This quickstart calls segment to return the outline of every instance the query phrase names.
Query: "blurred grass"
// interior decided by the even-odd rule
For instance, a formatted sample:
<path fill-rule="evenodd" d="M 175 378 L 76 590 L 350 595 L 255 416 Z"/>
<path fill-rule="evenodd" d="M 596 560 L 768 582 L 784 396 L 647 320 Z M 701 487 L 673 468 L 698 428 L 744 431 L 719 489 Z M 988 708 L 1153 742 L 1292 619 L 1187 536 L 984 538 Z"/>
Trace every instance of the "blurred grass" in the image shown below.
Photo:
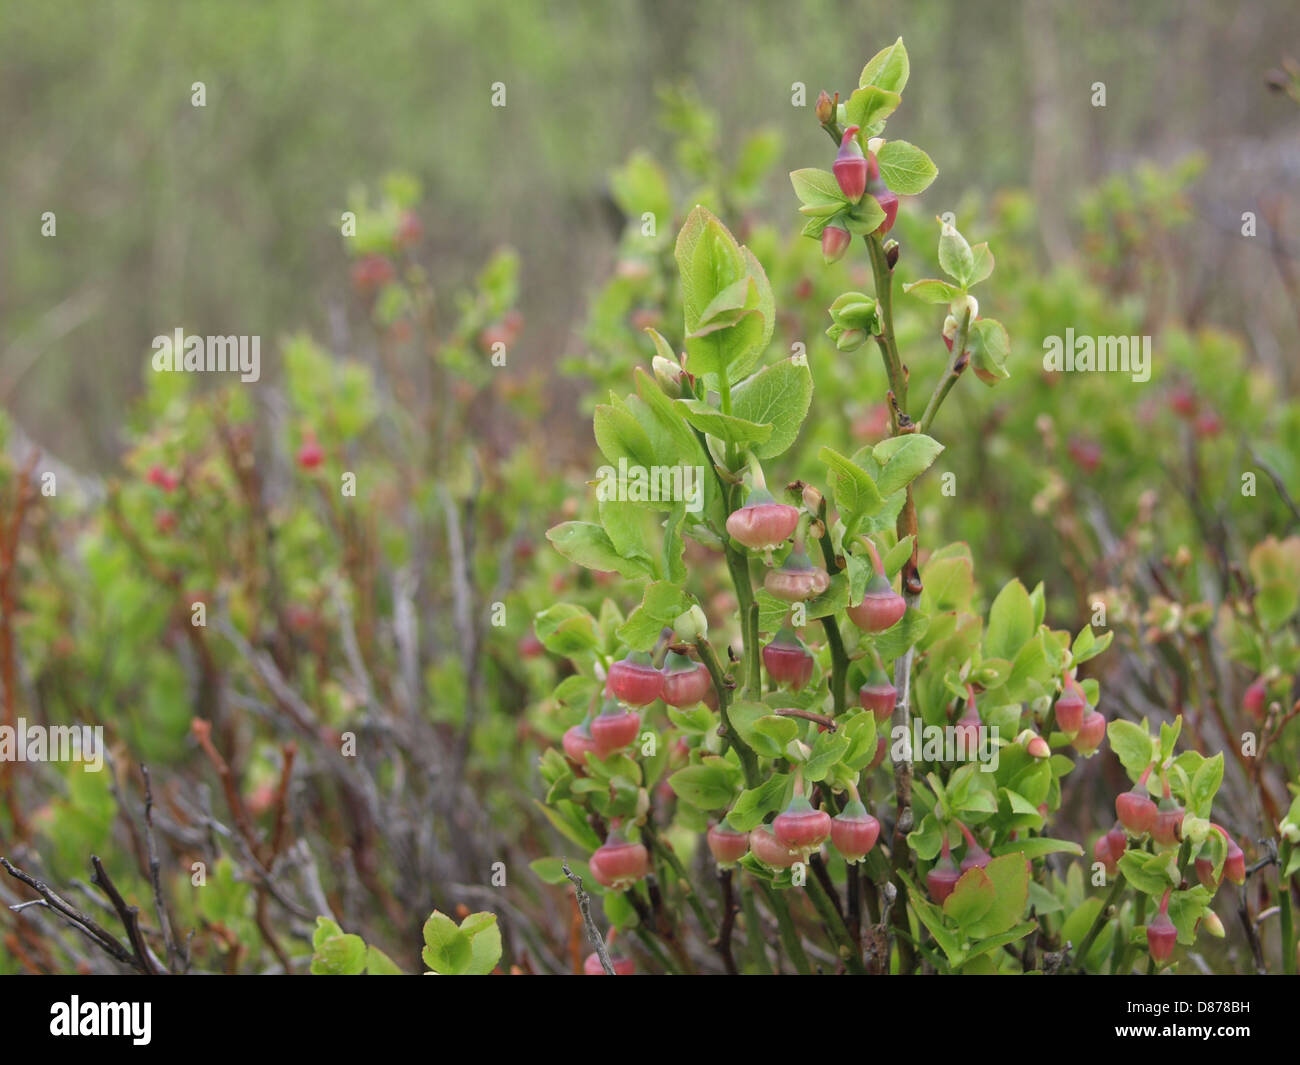
<path fill-rule="evenodd" d="M 347 267 L 338 247 L 338 220 L 349 189 L 398 168 L 418 175 L 434 208 L 422 253 L 436 281 L 465 275 L 505 242 L 523 255 L 523 307 L 528 324 L 516 367 L 549 367 L 564 349 L 589 287 L 610 265 L 614 235 L 604 177 L 636 144 L 656 145 L 654 86 L 692 82 L 723 118 L 723 141 L 731 146 L 757 124 L 775 124 L 785 135 L 785 161 L 803 166 L 816 139 L 808 110 L 790 106 L 793 82 L 805 83 L 809 108 L 821 87 L 848 91 L 861 58 L 903 33 L 917 74 L 894 126 L 898 135 L 928 146 L 942 168 L 930 201 L 956 203 L 964 189 L 1036 184 L 1050 203 L 1073 203 L 1075 190 L 1138 154 L 1174 154 L 1227 137 L 1267 137 L 1294 120 L 1292 107 L 1260 106 L 1263 72 L 1296 37 L 1295 3 L 1275 0 L 1240 9 L 1178 2 L 1147 3 L 834 2 L 702 5 L 681 0 L 535 4 L 478 0 L 424 6 L 357 0 L 306 3 L 6 2 L 0 4 L 0 180 L 6 195 L 0 246 L 0 398 L 37 441 L 78 465 L 105 468 L 116 456 L 122 411 L 137 392 L 151 337 L 181 326 L 195 333 L 262 334 L 268 377 L 276 378 L 277 340 L 303 326 L 347 349 L 351 336 L 338 322 Z M 58 238 L 39 235 L 43 211 L 57 212 Z M 1095 81 L 1108 85 L 1107 108 L 1088 104 Z M 206 83 L 207 107 L 191 107 L 191 84 Z M 490 107 L 491 85 L 507 87 L 506 108 Z"/>

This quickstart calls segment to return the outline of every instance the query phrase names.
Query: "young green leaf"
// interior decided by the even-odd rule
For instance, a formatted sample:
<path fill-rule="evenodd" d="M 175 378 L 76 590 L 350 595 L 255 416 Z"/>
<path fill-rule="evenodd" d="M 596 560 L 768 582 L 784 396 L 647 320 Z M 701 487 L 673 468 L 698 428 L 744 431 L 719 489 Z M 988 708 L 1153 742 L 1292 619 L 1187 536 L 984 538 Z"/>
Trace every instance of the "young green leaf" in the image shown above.
<path fill-rule="evenodd" d="M 881 178 L 890 190 L 900 195 L 915 195 L 921 193 L 933 182 L 938 172 L 934 163 L 924 151 L 905 141 L 891 140 L 884 144 L 877 155 Z"/>

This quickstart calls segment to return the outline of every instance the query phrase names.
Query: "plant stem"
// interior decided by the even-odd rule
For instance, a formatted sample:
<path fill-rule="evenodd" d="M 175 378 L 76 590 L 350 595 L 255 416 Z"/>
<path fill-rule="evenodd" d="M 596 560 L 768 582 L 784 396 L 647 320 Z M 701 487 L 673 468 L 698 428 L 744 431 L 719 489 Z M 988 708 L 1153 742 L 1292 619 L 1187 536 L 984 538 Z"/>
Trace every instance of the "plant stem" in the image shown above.
<path fill-rule="evenodd" d="M 849 664 L 837 620 L 832 614 L 821 618 L 832 656 L 832 675 L 830 687 L 836 715 L 844 714 L 847 706 L 846 684 Z M 822 530 L 819 542 L 828 574 L 837 572 L 838 566 L 829 530 L 826 523 L 827 515 L 825 498 L 818 507 Z"/>
<path fill-rule="evenodd" d="M 1132 965 L 1131 957 L 1135 948 L 1133 943 L 1128 943 L 1124 947 L 1115 971 L 1116 975 L 1126 974 Z M 1133 928 L 1145 924 L 1145 916 L 1147 897 L 1146 893 L 1138 892 L 1137 900 L 1135 906 Z"/>
<path fill-rule="evenodd" d="M 1109 922 L 1109 911 L 1117 900 L 1124 886 L 1124 878 L 1122 874 L 1117 873 L 1114 884 L 1084 939 L 1082 940 L 1076 953 L 1076 971 L 1083 971 L 1086 956 L 1102 929 Z"/>
<path fill-rule="evenodd" d="M 784 898 L 770 884 L 760 880 L 760 885 L 778 924 L 779 934 L 787 956 L 800 975 L 811 975 L 811 965 L 804 950 L 797 931 L 794 925 Z"/>
<path fill-rule="evenodd" d="M 892 272 L 888 265 L 881 237 L 872 233 L 865 238 L 868 248 L 882 327 L 882 333 L 876 338 L 882 353 L 891 390 L 894 394 L 898 410 L 905 413 L 907 405 L 907 377 L 898 350 L 894 334 L 892 315 Z"/>
<path fill-rule="evenodd" d="M 766 940 L 763 933 L 761 918 L 759 914 L 754 891 L 746 890 L 744 879 L 737 877 L 736 887 L 741 899 L 741 907 L 746 923 L 746 945 L 757 972 L 764 972 L 770 968 L 766 951 Z"/>
<path fill-rule="evenodd" d="M 847 926 L 817 876 L 815 876 L 806 882 L 805 889 L 817 910 L 828 932 L 840 944 L 836 951 L 850 972 L 861 975 L 866 973 L 858 952 L 854 947 Z"/>
<path fill-rule="evenodd" d="M 963 316 L 962 324 L 954 341 L 952 357 L 946 372 L 936 385 L 920 421 L 919 428 L 920 433 L 927 433 L 933 420 L 944 400 L 964 371 L 969 363 L 969 356 L 966 350 L 970 324 L 970 311 L 968 307 Z"/>
<path fill-rule="evenodd" d="M 748 677 L 745 692 L 756 700 L 762 697 L 762 678 L 760 664 L 759 633 L 759 609 L 756 601 L 751 601 L 745 616 L 747 625 L 744 640 L 745 667 Z"/>
<path fill-rule="evenodd" d="M 747 787 L 751 789 L 758 786 L 759 780 L 757 759 L 755 753 L 743 740 L 732 724 L 728 713 L 729 693 L 720 665 L 712 648 L 705 636 L 701 636 L 694 642 L 700 658 L 712 678 L 719 705 L 719 712 L 727 739 L 736 750 L 740 760 Z"/>
<path fill-rule="evenodd" d="M 676 854 L 659 837 L 657 832 L 649 828 L 648 823 L 643 830 L 653 849 L 673 871 L 680 880 L 688 904 L 695 914 L 706 937 L 713 938 L 717 936 L 717 929 L 712 919 L 704 908 L 700 898 L 694 890 L 689 877 Z"/>
<path fill-rule="evenodd" d="M 892 312 L 892 276 L 880 237 L 873 234 L 866 237 L 882 328 L 877 340 L 891 385 L 893 435 L 914 431 L 907 409 L 907 373 L 897 349 Z M 909 759 L 894 764 L 897 816 L 891 851 L 895 886 L 898 893 L 893 919 L 899 953 L 899 972 L 909 972 L 914 964 L 914 952 L 908 937 L 907 912 L 908 888 L 899 873 L 910 863 L 910 850 L 905 837 L 912 827 L 911 797 L 912 767 Z M 919 540 L 912 489 L 909 484 L 897 525 L 897 537 L 913 536 L 912 557 L 904 567 L 902 581 L 904 598 L 909 609 L 915 606 L 921 592 L 921 584 L 917 567 Z M 898 695 L 891 726 L 910 734 L 910 675 L 915 649 L 911 646 L 896 663 L 894 683 Z"/>
<path fill-rule="evenodd" d="M 1291 877 L 1285 874 L 1290 861 L 1292 846 L 1289 840 L 1283 839 L 1278 852 L 1279 885 L 1278 900 L 1280 919 L 1283 973 L 1294 976 L 1297 967 L 1295 934 L 1291 892 Z"/>

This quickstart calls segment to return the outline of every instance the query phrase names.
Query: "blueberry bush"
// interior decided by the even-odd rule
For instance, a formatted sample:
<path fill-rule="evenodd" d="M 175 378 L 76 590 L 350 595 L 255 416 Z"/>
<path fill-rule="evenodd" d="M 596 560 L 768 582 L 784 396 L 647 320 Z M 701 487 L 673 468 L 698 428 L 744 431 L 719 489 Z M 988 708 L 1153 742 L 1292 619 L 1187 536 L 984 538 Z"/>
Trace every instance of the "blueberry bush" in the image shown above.
<path fill-rule="evenodd" d="M 775 123 L 730 131 L 707 96 L 682 84 L 659 90 L 659 135 L 648 121 L 607 183 L 620 234 L 559 365 L 562 400 L 581 414 L 574 453 L 547 436 L 558 423 L 519 303 L 529 264 L 509 249 L 443 254 L 420 183 L 402 173 L 352 190 L 340 205 L 346 304 L 326 334 L 299 328 L 274 341 L 280 374 L 260 387 L 151 372 L 124 427 L 122 463 L 103 478 L 61 467 L 0 419 L 0 726 L 101 726 L 103 772 L 69 762 L 0 758 L 0 972 L 416 974 L 1296 972 L 1300 858 L 1300 409 L 1293 366 L 1223 320 L 1204 204 L 1216 170 L 1200 155 L 1124 167 L 1074 203 L 1075 255 L 1049 257 L 1036 241 L 1041 204 L 1023 190 L 936 200 L 938 167 L 959 168 L 951 142 L 927 151 L 908 142 L 910 58 L 901 38 L 872 56 L 848 91 L 821 93 L 794 140 Z M 1125 376 L 1052 369 L 1049 342 L 1073 336 L 1130 340 L 1155 356 Z M 433 260 L 457 262 L 457 292 L 433 284 Z M 1287 63 L 1270 84 L 1293 97 L 1295 73 Z"/>

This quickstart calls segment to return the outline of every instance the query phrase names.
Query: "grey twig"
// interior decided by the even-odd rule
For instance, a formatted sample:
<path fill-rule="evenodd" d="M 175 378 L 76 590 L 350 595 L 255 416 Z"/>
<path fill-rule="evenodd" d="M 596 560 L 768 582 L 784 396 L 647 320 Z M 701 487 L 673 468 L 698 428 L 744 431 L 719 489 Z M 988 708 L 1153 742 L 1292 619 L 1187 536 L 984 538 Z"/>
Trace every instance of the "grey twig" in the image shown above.
<path fill-rule="evenodd" d="M 151 883 L 156 914 L 164 940 L 167 956 L 167 968 L 173 972 L 188 963 L 182 955 L 176 942 L 161 888 L 160 865 L 156 844 L 153 819 L 153 799 L 150 774 L 147 765 L 142 763 L 140 767 L 144 782 L 146 842 Z"/>
<path fill-rule="evenodd" d="M 589 897 L 583 887 L 582 878 L 571 870 L 566 859 L 562 859 L 562 871 L 566 877 L 575 887 L 576 898 L 588 937 L 606 975 L 616 975 L 612 966 L 605 943 L 590 914 Z"/>
<path fill-rule="evenodd" d="M 43 882 L 16 868 L 5 857 L 0 857 L 0 866 L 11 876 L 25 884 L 39 894 L 44 905 L 55 912 L 117 961 L 135 968 L 140 967 L 134 954 L 110 933 L 90 917 L 74 907 Z"/>

